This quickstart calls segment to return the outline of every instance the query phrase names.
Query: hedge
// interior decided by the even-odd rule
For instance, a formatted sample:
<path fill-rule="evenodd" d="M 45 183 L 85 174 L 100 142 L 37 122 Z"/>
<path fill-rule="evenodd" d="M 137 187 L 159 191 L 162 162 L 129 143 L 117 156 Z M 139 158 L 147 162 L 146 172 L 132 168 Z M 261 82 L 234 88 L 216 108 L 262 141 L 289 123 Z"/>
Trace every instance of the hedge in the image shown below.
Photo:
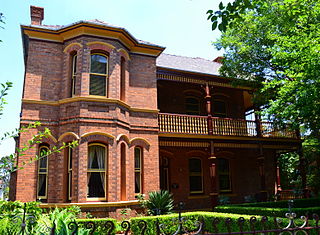
<path fill-rule="evenodd" d="M 219 206 L 214 208 L 214 212 L 227 213 L 239 214 L 254 215 L 268 216 L 277 217 L 285 217 L 285 214 L 288 213 L 288 208 L 274 208 L 254 207 L 233 206 Z M 312 215 L 314 213 L 320 215 L 320 207 L 310 207 L 308 208 L 293 208 L 292 211 L 293 212 L 297 214 L 297 217 L 308 215 Z"/>
<path fill-rule="evenodd" d="M 288 200 L 284 200 L 286 201 L 267 202 L 249 203 L 248 203 L 228 205 L 228 206 L 243 207 L 258 207 L 277 208 L 288 208 Z M 294 199 L 293 202 L 293 208 L 299 208 L 316 207 L 320 206 L 320 198 L 310 198 L 306 199 Z"/>
<path fill-rule="evenodd" d="M 224 233 L 228 232 L 225 224 L 225 220 L 230 217 L 231 223 L 230 227 L 232 232 L 240 231 L 238 225 L 237 221 L 239 217 L 243 217 L 245 220 L 243 227 L 243 231 L 251 231 L 249 221 L 252 216 L 246 215 L 239 215 L 223 213 L 205 212 L 189 212 L 181 214 L 186 220 L 183 224 L 187 231 L 195 231 L 198 227 L 195 225 L 196 221 L 204 221 L 204 231 L 212 233 L 217 232 L 215 231 L 212 223 L 213 219 L 218 218 L 220 222 L 217 224 L 218 232 L 220 233 Z M 156 234 L 156 225 L 157 219 L 160 224 L 165 224 L 165 234 L 172 234 L 178 229 L 177 223 L 173 221 L 174 218 L 178 218 L 178 214 L 172 214 L 170 215 L 139 217 L 131 218 L 131 231 L 135 234 L 141 234 L 141 230 L 139 226 L 139 221 L 143 220 L 147 222 L 147 229 L 145 234 L 150 235 Z M 262 225 L 260 221 L 263 216 L 258 216 L 256 217 L 259 222 L 256 223 L 255 229 L 258 230 L 262 229 Z M 274 224 L 273 219 L 269 219 L 266 223 L 266 228 L 274 228 Z M 287 225 L 288 220 L 283 218 L 284 225 Z"/>

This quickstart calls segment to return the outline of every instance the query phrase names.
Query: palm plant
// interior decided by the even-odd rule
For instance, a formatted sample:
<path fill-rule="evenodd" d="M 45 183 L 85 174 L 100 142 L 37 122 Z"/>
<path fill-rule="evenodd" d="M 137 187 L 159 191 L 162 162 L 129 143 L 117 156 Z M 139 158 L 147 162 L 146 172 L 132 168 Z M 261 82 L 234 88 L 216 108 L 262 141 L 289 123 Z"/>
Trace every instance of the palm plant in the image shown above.
<path fill-rule="evenodd" d="M 171 213 L 174 207 L 174 202 L 172 194 L 168 191 L 164 190 L 159 190 L 161 191 L 154 191 L 149 193 L 149 199 L 145 201 L 144 206 L 148 209 L 148 213 L 152 215 L 160 215 L 167 214 Z"/>

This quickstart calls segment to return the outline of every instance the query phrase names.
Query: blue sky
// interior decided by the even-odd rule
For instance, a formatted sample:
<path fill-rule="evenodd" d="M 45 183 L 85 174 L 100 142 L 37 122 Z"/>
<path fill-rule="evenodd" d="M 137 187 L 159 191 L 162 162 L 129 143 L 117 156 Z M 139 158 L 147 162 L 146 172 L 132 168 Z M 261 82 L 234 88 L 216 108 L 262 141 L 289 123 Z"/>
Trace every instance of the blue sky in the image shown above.
<path fill-rule="evenodd" d="M 43 24 L 52 25 L 66 25 L 81 20 L 99 19 L 111 24 L 126 28 L 134 37 L 166 47 L 165 53 L 171 54 L 205 58 L 211 60 L 222 54 L 214 49 L 212 43 L 219 35 L 218 31 L 212 32 L 210 22 L 206 20 L 206 11 L 209 9 L 217 10 L 220 0 L 89 0 L 1 0 L 0 10 L 5 16 L 5 22 L 4 29 L 0 29 L 0 56 L 0 83 L 7 81 L 13 82 L 13 87 L 6 98 L 8 103 L 5 107 L 4 115 L 0 118 L 0 138 L 5 131 L 10 131 L 19 126 L 19 119 L 24 73 L 24 68 L 20 24 L 30 24 L 30 5 L 32 5 L 44 7 L 44 19 Z M 0 148 L 0 157 L 14 152 L 14 140 L 8 140 L 1 143 Z M 225 0 L 222 2 L 229 2 Z"/>

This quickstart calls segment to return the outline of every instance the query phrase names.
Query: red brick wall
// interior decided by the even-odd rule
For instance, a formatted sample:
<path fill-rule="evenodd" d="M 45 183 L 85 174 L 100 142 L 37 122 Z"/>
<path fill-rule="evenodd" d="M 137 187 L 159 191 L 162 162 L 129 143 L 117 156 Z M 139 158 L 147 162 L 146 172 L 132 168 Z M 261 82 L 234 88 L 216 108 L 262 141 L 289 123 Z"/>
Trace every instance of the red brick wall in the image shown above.
<path fill-rule="evenodd" d="M 24 87 L 24 99 L 29 99 L 41 101 L 60 101 L 55 103 L 37 103 L 23 102 L 21 123 L 26 124 L 32 121 L 41 121 L 43 125 L 50 128 L 55 139 L 60 141 L 54 143 L 49 137 L 43 141 L 53 146 L 68 142 L 80 136 L 79 145 L 73 152 L 73 173 L 72 202 L 87 202 L 87 166 L 88 144 L 96 142 L 105 144 L 108 150 L 107 183 L 108 187 L 107 196 L 107 201 L 120 201 L 120 144 L 125 141 L 126 147 L 126 182 L 127 200 L 135 200 L 134 187 L 134 147 L 139 146 L 143 148 L 143 185 L 144 193 L 159 189 L 158 142 L 158 121 L 156 113 L 148 111 L 149 109 L 156 110 L 157 106 L 155 58 L 141 55 L 131 55 L 130 60 L 126 60 L 126 106 L 116 100 L 120 100 L 120 75 L 121 49 L 127 50 L 119 41 L 90 37 L 80 37 L 62 44 L 34 40 L 30 40 Z M 86 97 L 89 93 L 89 70 L 91 49 L 106 50 L 109 60 L 108 97 L 114 100 L 88 101 L 64 100 L 70 97 L 70 54 L 77 50 L 78 56 L 77 66 L 76 96 Z M 49 156 L 48 191 L 47 202 L 67 202 L 66 160 L 65 151 Z M 37 170 L 37 161 L 17 172 L 16 179 L 12 181 L 12 187 L 17 189 L 10 198 L 25 201 L 36 200 Z M 19 142 L 20 148 L 37 132 L 35 130 L 27 133 L 21 133 Z M 37 154 L 38 146 L 27 151 L 25 156 L 19 158 L 19 163 Z M 68 132 L 74 133 L 59 139 L 62 135 Z M 116 140 L 120 135 L 125 135 L 126 139 Z M 148 109 L 146 111 L 140 111 L 132 108 Z M 96 41 L 103 43 L 91 44 Z"/>
<path fill-rule="evenodd" d="M 208 148 L 174 147 L 160 147 L 160 157 L 166 156 L 169 160 L 169 175 L 170 189 L 174 196 L 176 202 L 182 201 L 186 203 L 186 208 L 192 209 L 199 208 L 209 208 L 212 206 L 209 194 L 210 194 L 211 190 L 209 170 L 209 162 L 208 158 L 210 155 Z M 258 149 L 246 149 L 224 148 L 217 148 L 214 155 L 218 158 L 222 157 L 228 159 L 230 163 L 230 167 L 232 190 L 230 193 L 219 192 L 219 194 L 229 197 L 232 203 L 244 201 L 244 197 L 249 195 L 254 196 L 260 193 L 260 178 L 257 158 L 259 155 Z M 190 194 L 189 185 L 189 158 L 193 157 L 196 157 L 202 159 L 203 178 L 204 192 L 200 194 Z M 266 189 L 270 195 L 274 193 L 274 184 L 276 180 L 274 154 L 271 150 L 264 150 L 266 179 Z M 179 188 L 174 188 L 172 184 L 177 184 Z M 218 187 L 218 178 L 216 178 L 217 182 Z"/>

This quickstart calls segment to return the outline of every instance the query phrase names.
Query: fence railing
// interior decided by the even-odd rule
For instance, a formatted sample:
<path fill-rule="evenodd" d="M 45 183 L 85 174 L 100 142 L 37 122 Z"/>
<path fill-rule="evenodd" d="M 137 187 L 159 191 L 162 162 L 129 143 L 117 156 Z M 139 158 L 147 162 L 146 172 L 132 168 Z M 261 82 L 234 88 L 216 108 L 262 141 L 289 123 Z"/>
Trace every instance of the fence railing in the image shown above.
<path fill-rule="evenodd" d="M 210 134 L 214 135 L 231 136 L 250 136 L 248 137 L 259 136 L 269 138 L 297 138 L 296 133 L 285 128 L 281 129 L 275 128 L 272 122 L 260 122 L 258 126 L 255 121 L 244 120 L 240 119 L 222 118 L 214 117 L 208 118 L 207 116 L 185 115 L 164 113 L 160 113 L 158 117 L 159 121 L 159 129 L 161 133 L 186 134 L 206 135 Z"/>
<path fill-rule="evenodd" d="M 279 191 L 279 200 L 287 200 L 296 199 L 300 199 L 304 198 L 303 192 L 299 192 L 292 190 L 283 190 Z"/>
<path fill-rule="evenodd" d="M 179 214 L 170 225 L 171 231 L 173 226 L 177 227 L 174 232 L 168 232 L 168 227 L 158 219 L 154 220 L 154 224 L 148 223 L 143 219 L 135 223 L 139 227 L 138 231 L 132 231 L 132 222 L 128 221 L 123 221 L 120 225 L 122 229 L 121 234 L 150 234 L 149 227 L 152 226 L 151 234 L 162 235 L 193 234 L 207 234 L 216 235 L 239 234 L 279 234 L 288 233 L 294 235 L 300 231 L 304 234 L 320 234 L 319 217 L 316 213 L 311 216 L 302 216 L 297 224 L 296 214 L 292 212 L 286 213 L 284 217 L 288 218 L 283 226 L 283 219 L 279 218 L 272 218 L 269 222 L 269 218 L 264 216 L 259 219 L 257 217 L 253 216 L 246 220 L 243 216 L 236 219 L 227 218 L 223 220 L 216 218 L 209 219 L 204 220 L 202 216 L 194 222 L 194 230 L 189 232 L 186 225 L 190 225 L 190 221 L 182 216 L 181 207 L 179 210 Z M 115 234 L 115 224 L 111 221 L 107 221 L 103 223 L 101 221 L 95 222 L 94 221 L 82 222 L 72 221 L 67 224 L 67 234 L 76 235 L 74 234 Z M 21 218 L 21 231 L 17 234 L 27 235 L 26 227 L 33 226 L 36 222 L 35 220 L 27 219 L 26 210 L 25 206 L 23 214 Z M 52 227 L 47 227 L 47 232 L 41 234 L 55 235 L 58 234 L 55 221 L 52 222 Z M 79 233 L 80 229 L 81 227 L 83 232 Z M 208 230 L 209 226 L 214 229 Z M 289 205 L 289 211 L 291 211 L 291 207 Z M 101 232 L 97 233 L 98 229 Z"/>

